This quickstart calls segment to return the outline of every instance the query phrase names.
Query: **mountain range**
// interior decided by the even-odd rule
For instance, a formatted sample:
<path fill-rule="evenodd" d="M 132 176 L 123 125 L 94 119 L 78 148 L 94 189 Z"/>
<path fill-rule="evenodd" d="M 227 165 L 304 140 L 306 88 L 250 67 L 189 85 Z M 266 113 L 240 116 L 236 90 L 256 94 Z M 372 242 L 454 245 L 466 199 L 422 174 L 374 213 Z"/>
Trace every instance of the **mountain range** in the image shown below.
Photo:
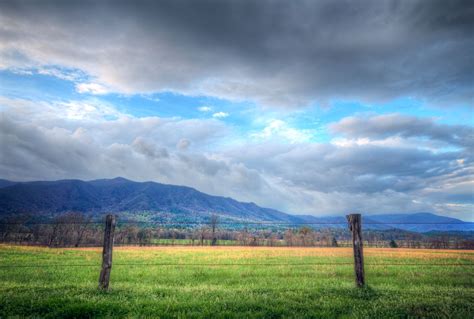
<path fill-rule="evenodd" d="M 128 218 L 145 213 L 152 220 L 157 220 L 165 214 L 174 218 L 185 218 L 189 220 L 203 220 L 213 214 L 217 214 L 228 220 L 239 222 L 261 222 L 305 224 L 321 224 L 334 227 L 345 227 L 345 216 L 318 217 L 307 215 L 292 215 L 268 208 L 263 208 L 253 203 L 246 203 L 237 201 L 231 198 L 208 195 L 190 187 L 170 185 L 153 182 L 135 182 L 119 177 L 112 179 L 102 179 L 89 181 L 73 180 L 19 182 L 0 180 L 0 218 L 22 213 L 32 214 L 38 218 L 45 218 L 64 212 L 77 211 L 99 216 L 107 212 L 124 213 Z M 417 213 L 413 214 L 397 214 L 363 215 L 364 228 L 381 230 L 394 228 L 418 232 L 439 231 L 474 231 L 474 223 L 468 222 L 453 218 L 427 213 Z"/>

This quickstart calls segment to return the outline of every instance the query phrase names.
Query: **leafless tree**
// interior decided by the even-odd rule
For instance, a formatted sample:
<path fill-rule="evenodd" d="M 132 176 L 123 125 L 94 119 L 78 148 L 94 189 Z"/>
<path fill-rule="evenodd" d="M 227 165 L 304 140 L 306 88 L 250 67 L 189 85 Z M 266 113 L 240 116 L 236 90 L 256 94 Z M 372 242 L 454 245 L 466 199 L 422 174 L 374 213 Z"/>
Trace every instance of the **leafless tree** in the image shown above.
<path fill-rule="evenodd" d="M 212 238 L 211 245 L 214 246 L 218 243 L 217 242 L 216 229 L 219 222 L 219 218 L 217 215 L 213 214 L 210 216 L 210 220 L 209 222 L 211 229 Z"/>
<path fill-rule="evenodd" d="M 306 226 L 299 228 L 299 232 L 301 239 L 302 245 L 305 246 L 306 246 L 311 243 L 311 236 L 313 232 L 314 231 L 310 228 Z"/>
<path fill-rule="evenodd" d="M 207 233 L 207 229 L 205 227 L 201 227 L 199 230 L 199 235 L 200 245 L 202 246 L 204 245 L 204 241 L 206 237 Z"/>

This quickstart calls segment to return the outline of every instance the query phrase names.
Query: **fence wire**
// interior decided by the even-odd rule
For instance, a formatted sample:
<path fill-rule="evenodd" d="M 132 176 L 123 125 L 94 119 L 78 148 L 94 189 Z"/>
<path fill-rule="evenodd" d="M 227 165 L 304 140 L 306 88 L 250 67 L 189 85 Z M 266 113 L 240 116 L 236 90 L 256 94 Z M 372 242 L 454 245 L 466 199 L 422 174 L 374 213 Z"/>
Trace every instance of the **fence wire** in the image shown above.
<path fill-rule="evenodd" d="M 192 267 L 221 267 L 244 266 L 288 266 L 353 266 L 354 262 L 346 262 L 324 263 L 318 263 L 221 263 L 217 264 L 213 263 L 113 263 L 113 267 L 118 266 L 142 267 L 145 266 L 163 266 Z M 425 266 L 434 267 L 453 266 L 470 267 L 474 266 L 474 263 L 366 263 L 365 267 L 407 266 Z M 69 267 L 100 267 L 100 264 L 42 264 L 32 265 L 17 264 L 13 265 L 0 265 L 0 269 L 3 268 L 39 268 L 62 267 L 64 268 Z"/>
<path fill-rule="evenodd" d="M 347 221 L 321 222 L 257 221 L 240 221 L 224 219 L 213 223 L 207 219 L 195 221 L 175 221 L 165 220 L 144 221 L 124 219 L 118 219 L 116 223 L 116 245 L 161 246 L 183 245 L 190 246 L 210 246 L 307 247 L 351 247 Z M 0 242 L 54 247 L 58 248 L 77 247 L 96 247 L 101 244 L 104 221 L 92 219 L 79 221 L 62 220 L 28 221 L 0 221 Z M 363 244 L 369 247 L 391 247 L 396 244 L 401 248 L 460 249 L 474 249 L 474 233 L 468 234 L 464 237 L 458 234 L 452 235 L 448 233 L 427 236 L 417 233 L 408 234 L 411 230 L 397 228 L 397 226 L 436 225 L 463 225 L 474 229 L 474 223 L 446 222 L 362 222 L 363 233 L 367 235 Z M 304 228 L 310 228 L 311 235 L 303 234 Z M 387 232 L 382 235 L 375 232 Z M 398 235 L 398 231 L 405 232 Z"/>

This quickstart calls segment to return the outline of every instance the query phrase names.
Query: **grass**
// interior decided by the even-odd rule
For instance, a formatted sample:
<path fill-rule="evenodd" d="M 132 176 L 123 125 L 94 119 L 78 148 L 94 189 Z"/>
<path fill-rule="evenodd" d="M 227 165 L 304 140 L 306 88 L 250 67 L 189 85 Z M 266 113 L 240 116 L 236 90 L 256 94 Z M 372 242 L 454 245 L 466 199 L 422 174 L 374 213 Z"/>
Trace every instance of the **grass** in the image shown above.
<path fill-rule="evenodd" d="M 188 239 L 152 239 L 150 243 L 150 244 L 155 245 L 194 245 L 199 246 L 201 242 L 197 239 L 193 241 L 194 240 Z M 222 246 L 233 246 L 237 245 L 237 241 L 233 240 L 217 240 L 217 245 Z M 204 240 L 204 245 L 206 246 L 210 246 L 211 240 Z"/>
<path fill-rule="evenodd" d="M 367 287 L 361 290 L 354 287 L 353 267 L 349 264 L 331 265 L 326 263 L 352 263 L 350 248 L 181 247 L 120 247 L 115 249 L 110 292 L 97 291 L 97 281 L 100 269 L 101 249 L 54 249 L 3 245 L 0 250 L 0 317 L 86 318 L 91 317 L 238 318 L 411 318 L 474 318 L 474 266 L 474 251 L 387 249 L 365 249 Z M 14 265 L 50 265 L 47 267 L 4 267 Z M 410 263 L 406 265 L 375 266 L 380 264 Z M 428 266 L 433 263 L 463 265 Z M 68 267 L 52 266 L 59 264 L 72 265 Z M 159 265 L 164 263 L 182 265 Z"/>

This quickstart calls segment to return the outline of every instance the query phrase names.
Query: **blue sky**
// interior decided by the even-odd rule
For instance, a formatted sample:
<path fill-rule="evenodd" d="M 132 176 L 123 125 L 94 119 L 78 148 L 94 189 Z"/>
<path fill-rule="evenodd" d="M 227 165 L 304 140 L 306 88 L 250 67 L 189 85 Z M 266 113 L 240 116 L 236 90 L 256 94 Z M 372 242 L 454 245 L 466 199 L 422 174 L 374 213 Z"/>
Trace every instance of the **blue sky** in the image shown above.
<path fill-rule="evenodd" d="M 470 55 L 474 47 L 465 8 L 454 6 L 447 8 L 415 1 L 395 7 L 384 1 L 370 1 L 369 10 L 360 10 L 358 2 L 342 6 L 330 1 L 310 2 L 306 9 L 287 2 L 257 3 L 250 9 L 238 2 L 209 0 L 177 9 L 172 2 L 138 2 L 132 11 L 128 2 L 115 3 L 97 2 L 94 7 L 76 2 L 59 2 L 52 0 L 39 5 L 33 2 L 18 6 L 13 0 L 0 3 L 0 95 L 2 155 L 0 159 L 0 178 L 14 180 L 91 179 L 121 176 L 134 180 L 146 180 L 190 186 L 211 194 L 231 197 L 292 213 L 331 215 L 355 211 L 370 213 L 404 213 L 426 211 L 473 220 L 474 197 L 473 130 L 474 64 Z"/>
<path fill-rule="evenodd" d="M 75 81 L 60 78 L 50 75 L 39 74 L 38 70 L 32 69 L 27 72 L 20 72 L 13 70 L 6 70 L 0 71 L 0 80 L 2 84 L 0 94 L 5 97 L 52 102 L 60 100 L 65 101 L 75 100 L 82 101 L 99 101 L 110 105 L 122 112 L 137 117 L 175 117 L 185 119 L 200 119 L 213 118 L 213 114 L 224 113 L 219 119 L 234 127 L 237 132 L 244 137 L 254 132 L 262 129 L 273 119 L 282 119 L 295 129 L 307 131 L 309 140 L 316 142 L 329 142 L 332 137 L 327 130 L 326 125 L 340 120 L 349 116 L 365 116 L 397 113 L 412 116 L 433 118 L 439 123 L 450 124 L 471 125 L 473 120 L 472 109 L 468 107 L 452 107 L 456 112 L 448 112 L 444 109 L 431 106 L 427 103 L 420 100 L 408 97 L 401 97 L 387 102 L 370 104 L 354 101 L 334 100 L 328 105 L 321 106 L 316 103 L 301 109 L 295 110 L 263 108 L 250 101 L 231 101 L 210 96 L 191 96 L 170 92 L 147 94 L 120 94 L 114 93 L 96 94 L 89 92 L 78 93 Z M 68 71 L 58 66 L 53 67 L 65 74 L 79 72 L 76 70 Z"/>

